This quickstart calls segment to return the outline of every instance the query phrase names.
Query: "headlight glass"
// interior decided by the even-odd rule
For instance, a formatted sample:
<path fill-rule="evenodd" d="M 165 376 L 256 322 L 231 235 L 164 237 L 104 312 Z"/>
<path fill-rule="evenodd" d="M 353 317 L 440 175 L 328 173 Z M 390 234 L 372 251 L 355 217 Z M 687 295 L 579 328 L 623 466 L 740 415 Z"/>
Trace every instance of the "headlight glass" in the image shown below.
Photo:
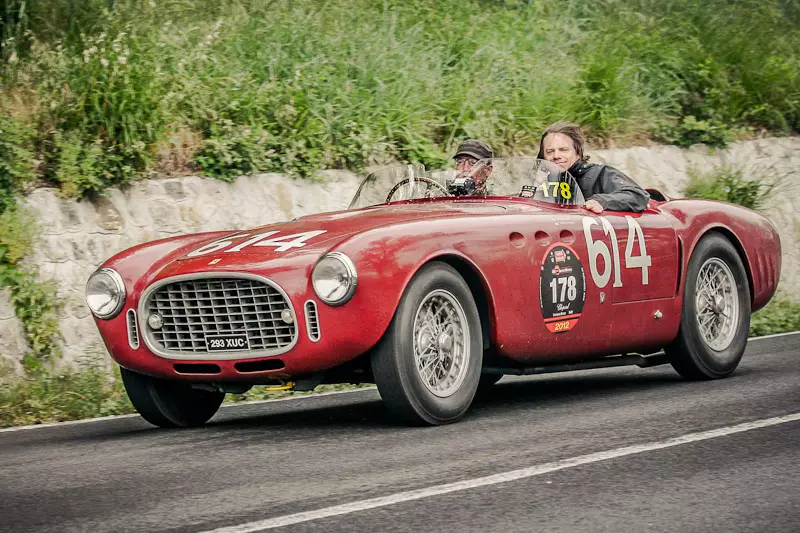
<path fill-rule="evenodd" d="M 312 284 L 315 292 L 320 299 L 327 304 L 335 306 L 344 304 L 352 298 L 357 284 L 357 276 L 355 267 L 351 260 L 345 254 L 338 252 L 333 252 L 326 255 L 317 263 L 312 273 Z"/>
<path fill-rule="evenodd" d="M 125 301 L 125 288 L 124 283 L 121 277 L 115 270 L 104 268 L 93 273 L 88 280 L 86 288 L 86 298 L 87 304 L 94 315 L 102 319 L 110 319 L 117 315 L 121 310 Z"/>

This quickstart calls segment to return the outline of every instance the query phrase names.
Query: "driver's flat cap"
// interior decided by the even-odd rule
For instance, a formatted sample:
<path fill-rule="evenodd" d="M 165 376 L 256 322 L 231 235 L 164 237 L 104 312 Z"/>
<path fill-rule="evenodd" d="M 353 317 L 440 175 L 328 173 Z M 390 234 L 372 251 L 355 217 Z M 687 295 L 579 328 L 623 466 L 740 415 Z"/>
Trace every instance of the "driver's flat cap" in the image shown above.
<path fill-rule="evenodd" d="M 453 158 L 454 159 L 458 158 L 461 155 L 467 155 L 475 158 L 479 160 L 493 158 L 493 150 L 489 145 L 482 141 L 475 139 L 468 139 L 460 143 Z"/>

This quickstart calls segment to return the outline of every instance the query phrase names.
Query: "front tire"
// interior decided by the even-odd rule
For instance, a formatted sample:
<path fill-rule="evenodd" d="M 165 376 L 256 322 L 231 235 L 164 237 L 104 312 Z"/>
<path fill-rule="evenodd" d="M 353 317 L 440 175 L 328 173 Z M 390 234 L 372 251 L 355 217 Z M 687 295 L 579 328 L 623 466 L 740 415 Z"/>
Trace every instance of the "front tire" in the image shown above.
<path fill-rule="evenodd" d="M 737 367 L 745 351 L 749 330 L 751 306 L 748 280 L 743 263 L 732 243 L 719 233 L 712 233 L 702 238 L 696 247 L 689 262 L 684 290 L 683 309 L 678 337 L 666 350 L 673 368 L 683 377 L 694 380 L 723 378 L 729 376 Z"/>
<path fill-rule="evenodd" d="M 413 423 L 436 425 L 454 422 L 463 416 L 474 398 L 480 377 L 483 351 L 481 325 L 476 305 L 467 284 L 454 268 L 442 262 L 432 262 L 425 266 L 414 276 L 402 297 L 392 321 L 372 356 L 372 368 L 378 390 L 386 405 L 392 412 Z"/>
<path fill-rule="evenodd" d="M 143 418 L 155 426 L 167 428 L 182 427 L 194 427 L 203 425 L 216 413 L 225 397 L 225 393 L 192 388 L 188 382 L 159 379 L 121 368 L 121 377 L 127 393 L 134 407 Z"/>

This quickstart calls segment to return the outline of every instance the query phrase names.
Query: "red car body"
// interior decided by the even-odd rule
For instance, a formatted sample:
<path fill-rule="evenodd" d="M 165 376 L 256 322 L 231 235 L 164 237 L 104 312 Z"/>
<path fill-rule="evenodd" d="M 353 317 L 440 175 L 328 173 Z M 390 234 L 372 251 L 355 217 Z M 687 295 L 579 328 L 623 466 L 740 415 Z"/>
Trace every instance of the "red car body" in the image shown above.
<path fill-rule="evenodd" d="M 688 262 L 699 239 L 710 232 L 719 232 L 733 243 L 747 271 L 752 311 L 763 307 L 775 293 L 781 266 L 780 240 L 772 223 L 754 211 L 721 202 L 683 199 L 662 202 L 652 200 L 643 213 L 604 212 L 598 216 L 579 206 L 560 206 L 520 197 L 446 198 L 407 201 L 353 210 L 306 216 L 292 221 L 239 232 L 219 232 L 180 236 L 140 245 L 117 254 L 101 266 L 116 270 L 124 280 L 126 299 L 121 313 L 108 320 L 94 318 L 112 358 L 121 366 L 141 374 L 175 380 L 260 383 L 297 379 L 346 366 L 371 350 L 386 332 L 409 282 L 422 266 L 437 259 L 453 265 L 469 284 L 480 313 L 485 349 L 504 364 L 534 365 L 588 359 L 629 352 L 648 353 L 668 345 L 678 335 Z M 288 348 L 268 356 L 241 350 L 160 355 L 151 346 L 146 317 L 142 316 L 140 302 L 147 287 L 179 277 L 236 277 L 242 274 L 268 280 L 284 292 L 294 315 L 295 337 Z M 349 256 L 358 271 L 357 289 L 345 305 L 331 306 L 320 301 L 311 284 L 312 268 L 324 254 L 339 251 Z M 316 232 L 302 244 L 282 252 L 278 246 L 256 246 L 260 235 L 271 232 L 274 237 Z M 582 300 L 581 308 L 555 312 L 546 301 L 552 291 L 554 303 L 560 289 Z M 568 269 L 583 276 L 583 294 L 575 296 L 580 287 L 559 285 L 557 273 Z M 316 317 L 307 317 L 307 302 L 314 302 Z M 135 311 L 135 331 L 131 340 L 130 310 Z M 316 328 L 309 332 L 309 318 L 316 320 Z"/>

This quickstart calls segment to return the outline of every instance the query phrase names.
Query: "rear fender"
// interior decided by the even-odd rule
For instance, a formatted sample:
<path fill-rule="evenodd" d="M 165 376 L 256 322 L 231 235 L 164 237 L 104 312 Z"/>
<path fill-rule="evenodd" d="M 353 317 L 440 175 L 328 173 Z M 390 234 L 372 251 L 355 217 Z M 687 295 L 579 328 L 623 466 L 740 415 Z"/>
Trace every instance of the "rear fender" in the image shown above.
<path fill-rule="evenodd" d="M 780 239 L 774 225 L 767 219 L 754 211 L 738 206 L 721 202 L 698 200 L 671 201 L 661 207 L 662 211 L 672 216 L 683 251 L 680 272 L 683 277 L 680 284 L 679 298 L 683 297 L 685 277 L 692 254 L 699 241 L 710 232 L 717 232 L 723 235 L 733 244 L 741 258 L 747 274 L 751 297 L 751 307 L 754 312 L 767 304 L 776 291 L 781 269 L 781 250 Z"/>

